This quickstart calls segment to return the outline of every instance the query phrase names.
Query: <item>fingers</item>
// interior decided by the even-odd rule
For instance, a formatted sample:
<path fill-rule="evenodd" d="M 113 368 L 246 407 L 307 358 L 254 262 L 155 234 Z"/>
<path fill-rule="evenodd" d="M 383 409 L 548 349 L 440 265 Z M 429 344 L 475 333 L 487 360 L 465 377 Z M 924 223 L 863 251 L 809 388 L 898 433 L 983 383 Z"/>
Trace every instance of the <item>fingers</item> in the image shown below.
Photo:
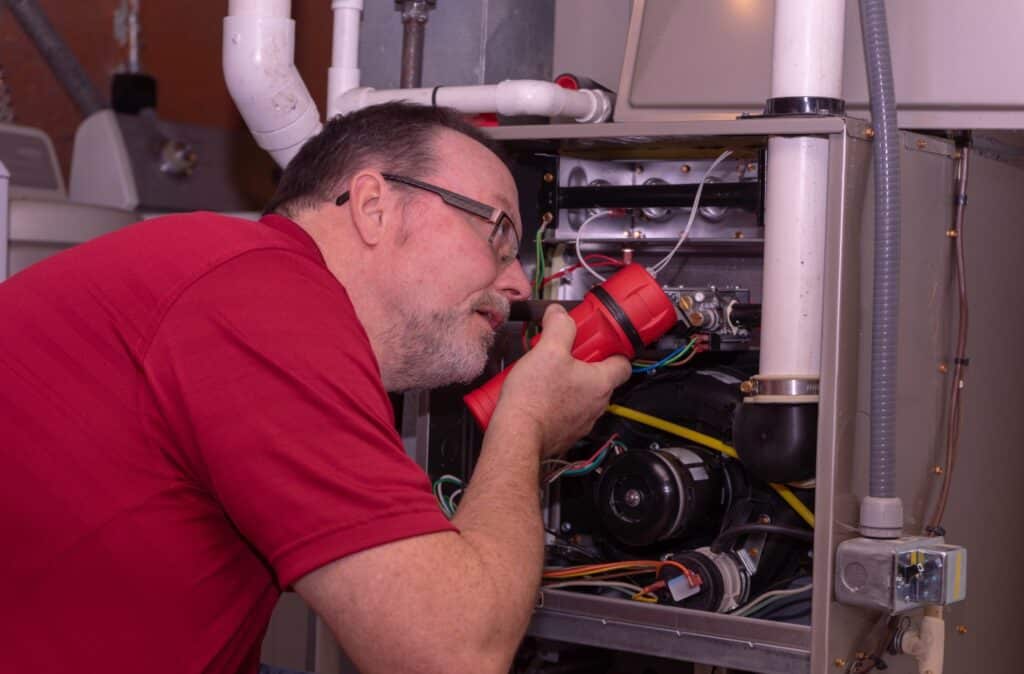
<path fill-rule="evenodd" d="M 542 332 L 541 341 L 549 341 L 559 345 L 571 351 L 576 335 L 576 324 L 563 307 L 557 304 L 552 304 L 546 309 L 542 321 Z"/>

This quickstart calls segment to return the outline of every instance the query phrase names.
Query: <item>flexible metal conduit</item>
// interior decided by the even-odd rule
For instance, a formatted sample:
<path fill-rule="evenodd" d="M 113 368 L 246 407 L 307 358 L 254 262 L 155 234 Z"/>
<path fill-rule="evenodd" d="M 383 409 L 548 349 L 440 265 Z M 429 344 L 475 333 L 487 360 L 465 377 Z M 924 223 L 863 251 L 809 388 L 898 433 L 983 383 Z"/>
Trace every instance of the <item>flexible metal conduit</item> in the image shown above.
<path fill-rule="evenodd" d="M 83 116 L 87 117 L 94 113 L 107 107 L 77 59 L 54 28 L 46 15 L 35 0 L 0 0 L 0 8 L 5 3 L 25 32 L 30 38 L 49 65 L 54 75 L 73 100 Z"/>
<path fill-rule="evenodd" d="M 891 60 L 884 0 L 859 0 L 874 139 L 875 230 L 874 251 L 874 287 L 870 408 L 871 416 L 870 493 L 872 497 L 890 498 L 895 496 L 894 467 L 895 388 L 897 371 L 897 341 L 899 301 L 900 241 L 900 174 L 898 129 Z"/>

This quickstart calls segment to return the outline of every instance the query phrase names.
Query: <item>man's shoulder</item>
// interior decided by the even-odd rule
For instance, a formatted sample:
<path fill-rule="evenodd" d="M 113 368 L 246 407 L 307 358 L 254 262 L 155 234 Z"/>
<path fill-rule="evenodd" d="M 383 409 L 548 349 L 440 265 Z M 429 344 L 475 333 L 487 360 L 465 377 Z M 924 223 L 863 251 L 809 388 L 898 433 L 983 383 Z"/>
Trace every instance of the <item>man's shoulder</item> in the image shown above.
<path fill-rule="evenodd" d="M 147 255 L 179 251 L 183 253 L 188 252 L 193 260 L 221 258 L 254 250 L 278 249 L 294 251 L 319 260 L 319 253 L 314 242 L 297 224 L 281 216 L 271 215 L 258 219 L 208 212 L 193 212 L 156 217 L 125 229 L 110 238 L 126 247 L 144 246 Z"/>

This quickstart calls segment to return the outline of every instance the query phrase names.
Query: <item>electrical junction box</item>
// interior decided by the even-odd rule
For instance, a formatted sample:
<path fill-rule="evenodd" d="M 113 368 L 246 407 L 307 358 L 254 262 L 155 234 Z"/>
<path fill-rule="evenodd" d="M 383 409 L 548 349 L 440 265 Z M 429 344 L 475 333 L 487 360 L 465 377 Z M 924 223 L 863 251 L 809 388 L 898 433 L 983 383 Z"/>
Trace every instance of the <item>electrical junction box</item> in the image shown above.
<path fill-rule="evenodd" d="M 926 604 L 945 605 L 964 600 L 966 593 L 967 549 L 960 546 L 945 544 L 941 537 L 905 537 L 894 539 L 857 538 L 845 541 L 838 546 L 836 561 L 836 599 L 842 603 L 857 605 L 895 613 L 899 613 L 919 608 Z"/>

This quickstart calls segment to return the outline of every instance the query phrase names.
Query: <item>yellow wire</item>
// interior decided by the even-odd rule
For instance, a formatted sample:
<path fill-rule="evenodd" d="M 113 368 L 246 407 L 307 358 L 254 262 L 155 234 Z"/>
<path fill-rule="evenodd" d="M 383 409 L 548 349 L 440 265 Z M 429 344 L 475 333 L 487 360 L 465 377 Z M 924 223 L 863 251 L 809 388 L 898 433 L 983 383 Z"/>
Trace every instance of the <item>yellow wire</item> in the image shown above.
<path fill-rule="evenodd" d="M 815 518 L 814 513 L 803 504 L 787 486 L 776 483 L 768 483 L 779 495 L 809 526 L 813 528 L 815 525 Z"/>
<path fill-rule="evenodd" d="M 612 414 L 652 427 L 688 440 L 736 459 L 740 458 L 735 449 L 715 438 L 657 417 L 652 416 L 634 409 L 618 405 L 609 405 L 607 411 Z M 784 501 L 811 527 L 815 527 L 815 516 L 795 495 L 787 486 L 776 483 L 769 483 Z"/>
<path fill-rule="evenodd" d="M 647 414 L 631 408 L 613 404 L 608 406 L 607 411 L 615 415 L 638 422 L 680 437 L 684 438 L 701 445 L 720 452 L 732 458 L 739 459 L 735 449 L 712 437 L 659 418 Z"/>

